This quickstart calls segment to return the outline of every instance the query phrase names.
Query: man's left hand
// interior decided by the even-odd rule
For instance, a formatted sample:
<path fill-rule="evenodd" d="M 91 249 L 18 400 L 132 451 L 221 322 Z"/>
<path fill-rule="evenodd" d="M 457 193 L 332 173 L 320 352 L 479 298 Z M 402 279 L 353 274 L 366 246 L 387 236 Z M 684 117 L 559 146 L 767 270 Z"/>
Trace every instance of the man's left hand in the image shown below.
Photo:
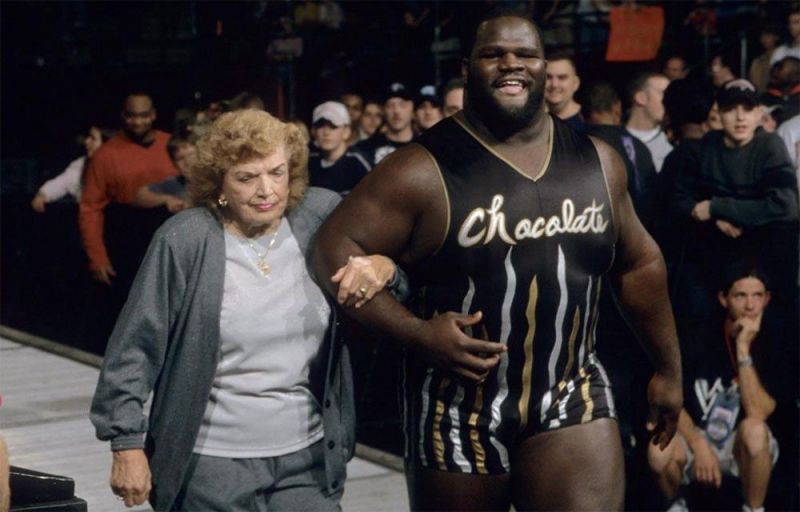
<path fill-rule="evenodd" d="M 648 399 L 650 406 L 646 427 L 652 436 L 652 442 L 658 445 L 663 452 L 676 433 L 679 416 L 683 402 L 682 388 L 680 378 L 677 379 L 655 372 L 648 385 Z"/>

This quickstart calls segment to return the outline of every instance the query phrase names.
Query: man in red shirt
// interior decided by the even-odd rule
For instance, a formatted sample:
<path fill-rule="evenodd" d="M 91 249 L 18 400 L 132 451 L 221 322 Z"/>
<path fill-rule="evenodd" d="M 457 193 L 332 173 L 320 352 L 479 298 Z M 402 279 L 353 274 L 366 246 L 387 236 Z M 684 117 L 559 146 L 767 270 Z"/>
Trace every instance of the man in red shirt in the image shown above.
<path fill-rule="evenodd" d="M 169 134 L 153 129 L 153 123 L 156 118 L 156 110 L 148 93 L 136 92 L 128 95 L 125 99 L 122 111 L 123 131 L 105 144 L 94 154 L 87 170 L 79 211 L 79 222 L 82 239 L 90 264 L 90 270 L 95 280 L 109 285 L 116 274 L 108 255 L 103 237 L 104 208 L 111 202 L 126 204 L 132 203 L 137 190 L 144 185 L 161 181 L 177 174 L 166 150 Z"/>

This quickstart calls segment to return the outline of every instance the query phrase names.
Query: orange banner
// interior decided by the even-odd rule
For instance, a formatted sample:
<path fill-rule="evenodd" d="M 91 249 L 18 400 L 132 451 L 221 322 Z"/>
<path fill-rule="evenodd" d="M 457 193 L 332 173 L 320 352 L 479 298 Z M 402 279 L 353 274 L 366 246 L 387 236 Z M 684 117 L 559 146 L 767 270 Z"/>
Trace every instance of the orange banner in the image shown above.
<path fill-rule="evenodd" d="M 614 62 L 625 62 L 646 61 L 655 59 L 662 42 L 664 30 L 664 12 L 662 7 L 655 6 L 651 7 L 615 7 L 610 10 L 610 33 L 606 55 L 606 60 Z"/>

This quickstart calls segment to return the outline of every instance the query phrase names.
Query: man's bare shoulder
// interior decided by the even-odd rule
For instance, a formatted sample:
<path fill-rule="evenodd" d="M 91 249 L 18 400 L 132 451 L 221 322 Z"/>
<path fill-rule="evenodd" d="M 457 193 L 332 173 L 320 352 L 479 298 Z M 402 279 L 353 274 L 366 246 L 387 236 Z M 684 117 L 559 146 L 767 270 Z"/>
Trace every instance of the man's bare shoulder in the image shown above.
<path fill-rule="evenodd" d="M 617 151 L 607 143 L 593 136 L 588 136 L 596 148 L 612 199 L 618 199 L 627 192 L 627 172 L 626 167 L 621 157 Z"/>
<path fill-rule="evenodd" d="M 441 188 L 441 178 L 434 158 L 424 147 L 416 143 L 411 143 L 395 151 L 382 160 L 380 164 L 373 169 L 356 189 L 354 193 L 363 187 L 374 193 L 389 194 L 396 199 L 407 199 L 409 195 L 416 199 L 429 197 L 433 193 L 437 193 Z"/>

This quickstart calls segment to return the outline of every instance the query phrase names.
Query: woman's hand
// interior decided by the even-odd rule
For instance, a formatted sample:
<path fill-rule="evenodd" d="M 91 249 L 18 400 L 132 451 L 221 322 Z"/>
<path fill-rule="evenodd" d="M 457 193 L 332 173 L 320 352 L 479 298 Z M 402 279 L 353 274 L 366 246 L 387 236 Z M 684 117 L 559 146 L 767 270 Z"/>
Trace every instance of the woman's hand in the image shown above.
<path fill-rule="evenodd" d="M 110 483 L 113 493 L 129 507 L 143 504 L 148 498 L 151 488 L 151 475 L 148 461 L 142 449 L 133 449 L 131 450 L 122 450 L 113 452 L 113 460 Z"/>
<path fill-rule="evenodd" d="M 336 273 L 332 276 L 331 281 L 339 284 L 337 299 L 339 303 L 349 307 L 359 308 L 368 302 L 394 278 L 396 267 L 394 263 L 390 258 L 380 255 L 350 257 L 346 265 L 338 269 Z"/>

